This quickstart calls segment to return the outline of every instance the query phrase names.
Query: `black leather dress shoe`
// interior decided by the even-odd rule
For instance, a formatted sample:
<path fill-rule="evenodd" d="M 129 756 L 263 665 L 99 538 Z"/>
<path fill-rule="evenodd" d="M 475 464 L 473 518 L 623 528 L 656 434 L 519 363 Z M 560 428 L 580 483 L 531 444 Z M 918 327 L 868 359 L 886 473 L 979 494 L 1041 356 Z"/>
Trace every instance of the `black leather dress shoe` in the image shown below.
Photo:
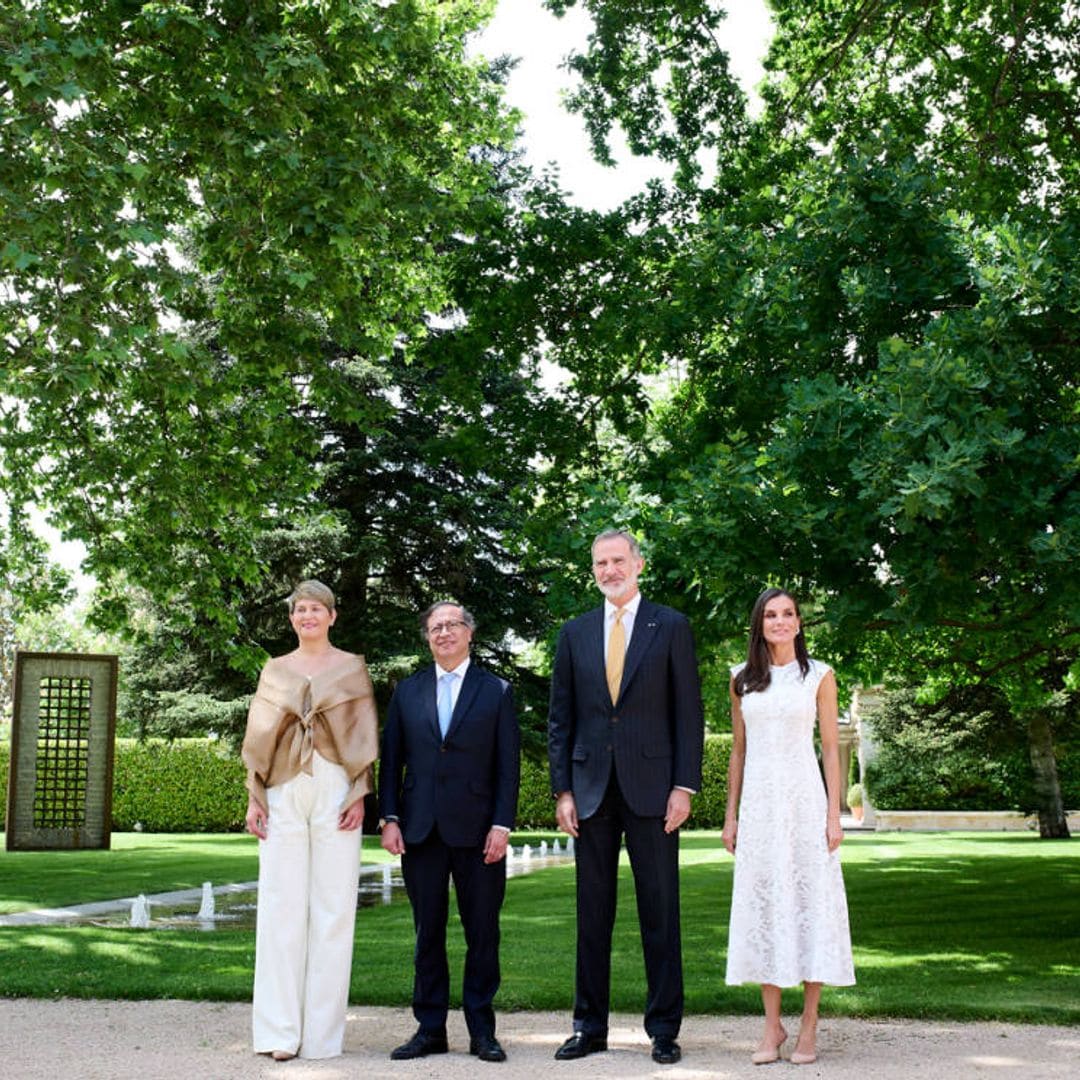
<path fill-rule="evenodd" d="M 577 1031 L 561 1045 L 555 1054 L 555 1060 L 569 1060 L 581 1058 L 589 1054 L 607 1050 L 607 1037 L 590 1036 L 587 1032 Z"/>
<path fill-rule="evenodd" d="M 492 1062 L 501 1062 L 506 1060 L 506 1054 L 497 1039 L 492 1035 L 480 1035 L 470 1039 L 470 1053 L 483 1061 Z"/>
<path fill-rule="evenodd" d="M 681 1058 L 681 1049 L 673 1036 L 665 1035 L 658 1035 L 653 1038 L 651 1056 L 654 1061 L 661 1064 L 672 1064 L 678 1062 Z"/>
<path fill-rule="evenodd" d="M 394 1049 L 390 1055 L 391 1060 L 407 1060 L 424 1057 L 433 1054 L 441 1054 L 449 1052 L 447 1038 L 445 1033 L 426 1032 L 422 1029 L 417 1031 L 411 1039 Z"/>

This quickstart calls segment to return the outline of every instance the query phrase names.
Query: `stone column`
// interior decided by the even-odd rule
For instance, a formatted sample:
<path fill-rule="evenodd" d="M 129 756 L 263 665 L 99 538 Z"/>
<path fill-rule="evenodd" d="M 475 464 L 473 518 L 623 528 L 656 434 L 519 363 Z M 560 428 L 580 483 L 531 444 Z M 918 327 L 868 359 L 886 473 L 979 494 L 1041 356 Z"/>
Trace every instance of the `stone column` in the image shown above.
<path fill-rule="evenodd" d="M 856 727 L 858 742 L 859 778 L 863 788 L 863 827 L 876 828 L 876 814 L 865 781 L 867 766 L 877 755 L 877 746 L 873 738 L 872 721 L 873 712 L 881 705 L 882 689 L 879 685 L 872 687 L 856 687 L 853 693 L 851 711 Z"/>
<path fill-rule="evenodd" d="M 851 759 L 853 752 L 857 752 L 858 738 L 854 716 L 850 712 L 846 720 L 842 718 L 838 726 L 838 747 L 840 767 L 841 787 L 841 807 L 851 810 L 847 802 L 848 782 L 850 770 Z"/>

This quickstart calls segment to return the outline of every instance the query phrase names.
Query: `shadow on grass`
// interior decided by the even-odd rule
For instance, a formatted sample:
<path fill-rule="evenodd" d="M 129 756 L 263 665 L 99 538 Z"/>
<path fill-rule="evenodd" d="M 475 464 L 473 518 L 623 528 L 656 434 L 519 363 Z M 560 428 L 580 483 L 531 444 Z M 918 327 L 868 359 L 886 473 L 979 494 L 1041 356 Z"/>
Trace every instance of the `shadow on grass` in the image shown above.
<path fill-rule="evenodd" d="M 114 899 L 118 897 L 199 887 L 206 879 L 218 883 L 251 881 L 257 877 L 257 851 L 253 838 L 241 835 L 211 836 L 114 834 L 112 850 L 92 851 L 0 852 L 0 914 L 23 910 Z"/>
<path fill-rule="evenodd" d="M 884 1015 L 1080 1024 L 1080 848 L 1064 843 L 1029 842 L 1027 836 L 1007 841 L 965 837 L 944 837 L 938 847 L 929 838 L 864 838 L 860 845 L 844 845 L 845 877 L 858 985 L 825 989 L 822 1012 L 861 1016 Z M 730 860 L 715 865 L 715 898 L 724 911 L 723 926 L 711 925 L 711 910 L 702 908 L 710 867 L 688 867 L 684 872 L 684 929 L 689 1007 L 696 1011 L 741 1011 L 748 1002 L 759 1011 L 758 990 L 722 986 L 732 868 Z M 702 951 L 716 964 L 714 973 L 698 962 Z M 799 994 L 793 991 L 791 1004 L 797 1008 Z"/>

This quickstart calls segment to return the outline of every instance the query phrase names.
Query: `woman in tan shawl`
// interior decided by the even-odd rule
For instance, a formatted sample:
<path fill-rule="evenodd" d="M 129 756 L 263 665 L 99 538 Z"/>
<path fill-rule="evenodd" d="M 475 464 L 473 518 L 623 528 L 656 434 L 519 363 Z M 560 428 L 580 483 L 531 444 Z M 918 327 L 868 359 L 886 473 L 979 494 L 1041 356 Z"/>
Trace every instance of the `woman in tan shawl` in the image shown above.
<path fill-rule="evenodd" d="M 334 594 L 318 581 L 304 581 L 289 596 L 290 620 L 299 642 L 296 650 L 266 662 L 249 713 L 242 757 L 248 771 L 247 830 L 259 838 L 259 878 L 253 1013 L 254 1050 L 280 1060 L 337 1056 L 342 1050 L 350 978 L 365 793 L 372 791 L 371 767 L 377 755 L 377 720 L 372 685 L 363 658 L 332 646 L 328 634 L 337 617 Z"/>

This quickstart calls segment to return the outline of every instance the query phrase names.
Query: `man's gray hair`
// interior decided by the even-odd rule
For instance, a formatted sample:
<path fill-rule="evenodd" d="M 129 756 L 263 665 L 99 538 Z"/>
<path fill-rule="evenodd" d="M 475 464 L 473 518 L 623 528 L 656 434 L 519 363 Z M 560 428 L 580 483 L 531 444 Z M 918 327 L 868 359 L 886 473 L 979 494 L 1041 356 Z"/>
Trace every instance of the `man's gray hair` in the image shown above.
<path fill-rule="evenodd" d="M 591 547 L 591 551 L 595 550 L 596 545 L 602 541 L 617 539 L 622 539 L 626 541 L 633 556 L 638 559 L 642 558 L 640 545 L 635 536 L 626 529 L 609 528 L 603 531 L 594 538 Z"/>
<path fill-rule="evenodd" d="M 441 600 L 432 604 L 420 615 L 419 624 L 422 639 L 426 641 L 428 636 L 427 631 L 429 619 L 439 608 L 451 606 L 459 608 L 461 612 L 461 619 L 471 631 L 475 631 L 476 623 L 473 615 L 463 606 L 452 600 Z"/>

